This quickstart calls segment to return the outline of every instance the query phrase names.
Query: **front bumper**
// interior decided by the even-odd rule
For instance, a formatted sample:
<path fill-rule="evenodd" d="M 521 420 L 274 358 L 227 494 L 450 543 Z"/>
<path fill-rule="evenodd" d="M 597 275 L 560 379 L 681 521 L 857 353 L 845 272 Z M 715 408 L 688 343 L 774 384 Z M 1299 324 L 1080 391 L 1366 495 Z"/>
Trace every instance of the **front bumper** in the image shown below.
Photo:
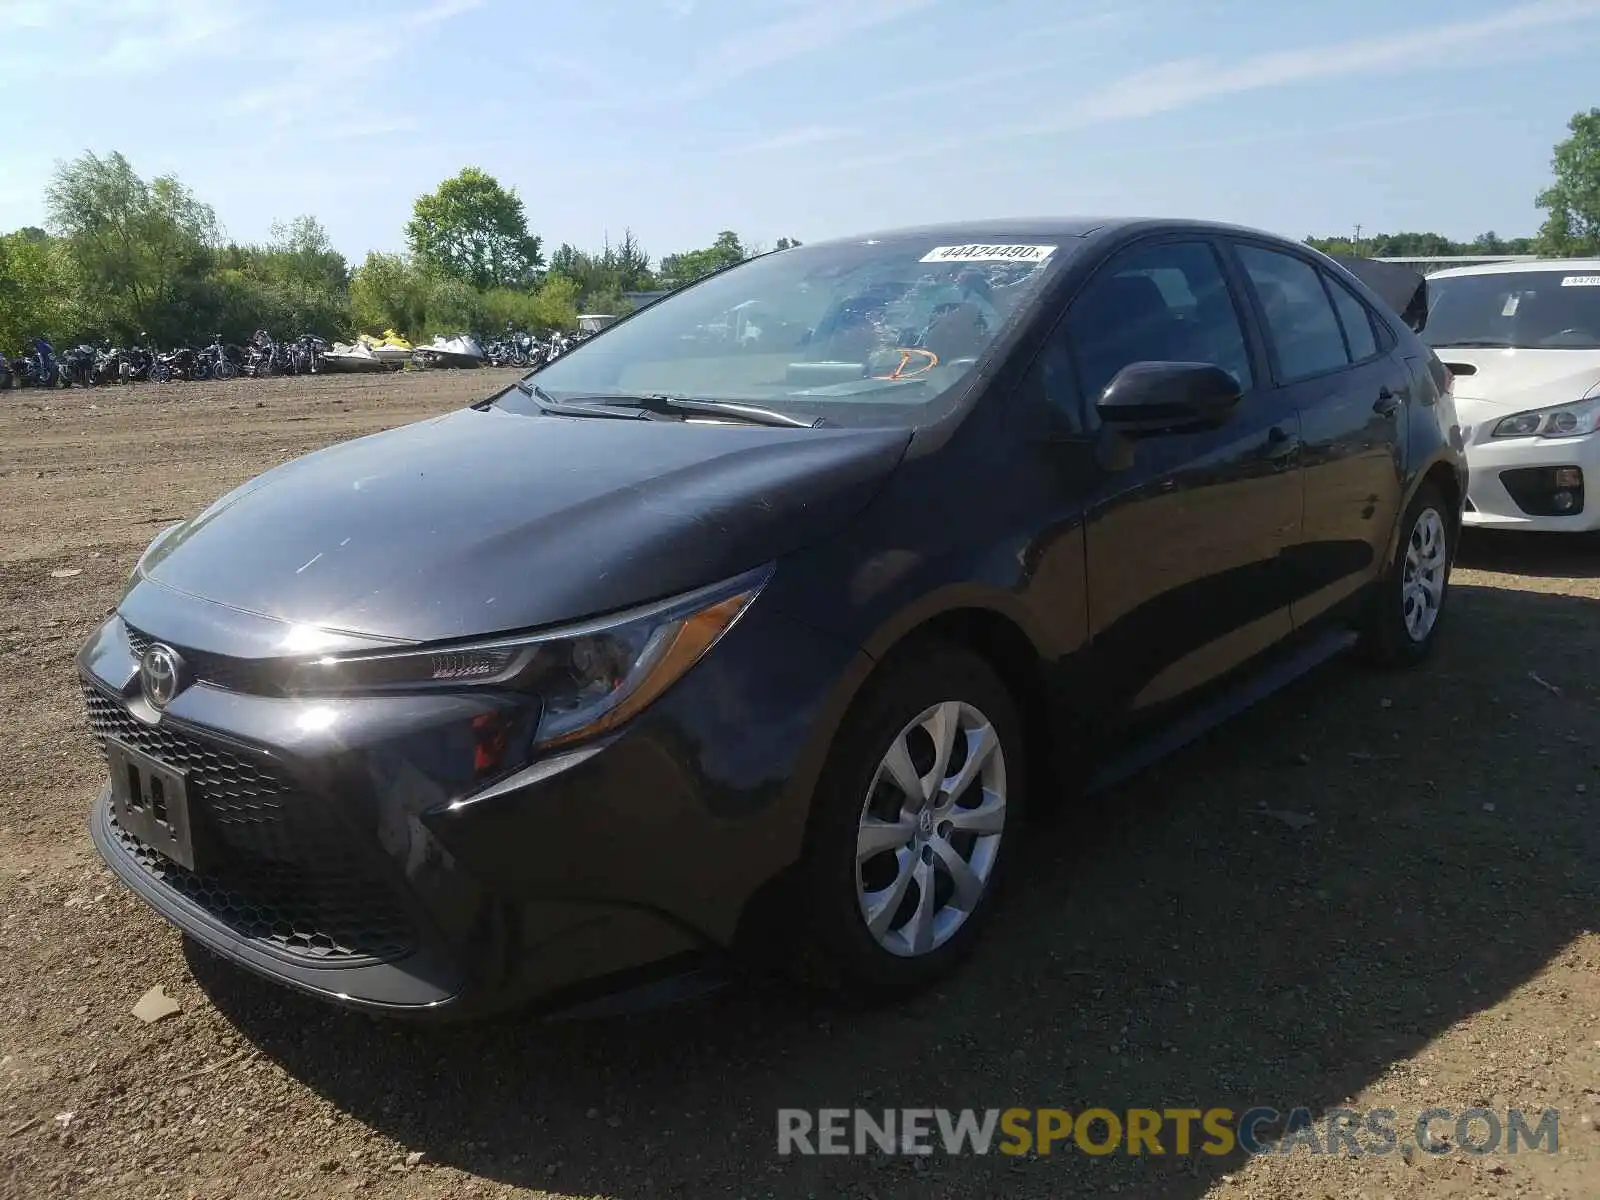
<path fill-rule="evenodd" d="M 1555 532 L 1585 532 L 1600 528 L 1600 434 L 1567 439 L 1488 439 L 1487 432 L 1494 422 L 1486 421 L 1481 430 L 1475 430 L 1466 450 L 1469 467 L 1468 506 L 1462 517 L 1465 526 L 1486 529 Z M 1576 489 L 1559 487 L 1554 471 L 1581 471 L 1582 486 Z M 1557 511 L 1549 500 L 1563 490 L 1573 496 L 1569 511 Z"/>
<path fill-rule="evenodd" d="M 198 679 L 158 714 L 141 700 L 133 647 L 142 630 L 114 616 L 89 640 L 78 660 L 92 730 L 189 770 L 193 822 L 212 847 L 209 860 L 186 872 L 118 828 L 107 790 L 94 805 L 90 828 L 97 849 L 119 878 L 180 929 L 217 954 L 270 979 L 349 1006 L 394 1013 L 462 1016 L 597 991 L 731 947 L 751 898 L 798 857 L 810 795 L 843 681 L 864 670 L 861 654 L 756 603 L 703 661 L 634 723 L 604 742 L 520 766 L 485 783 L 472 778 L 473 722 L 489 713 L 514 725 L 521 697 L 471 692 L 326 700 L 255 695 Z M 182 650 L 204 625 L 182 610 L 200 602 L 146 591 L 122 611 Z"/>

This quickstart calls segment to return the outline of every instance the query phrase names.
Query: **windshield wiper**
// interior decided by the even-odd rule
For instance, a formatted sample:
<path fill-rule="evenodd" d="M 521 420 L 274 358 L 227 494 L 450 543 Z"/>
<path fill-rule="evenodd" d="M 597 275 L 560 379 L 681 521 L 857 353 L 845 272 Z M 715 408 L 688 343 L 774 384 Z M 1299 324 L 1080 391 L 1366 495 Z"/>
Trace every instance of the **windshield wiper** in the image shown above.
<path fill-rule="evenodd" d="M 555 400 L 543 388 L 524 379 L 513 382 L 517 389 L 534 401 L 542 412 L 560 415 L 636 420 L 641 419 L 655 419 L 650 412 L 640 409 L 626 410 L 612 406 L 577 404 Z"/>
<path fill-rule="evenodd" d="M 797 428 L 814 428 L 822 424 L 822 418 L 806 419 L 772 409 L 737 402 L 698 398 L 666 393 L 597 393 L 574 396 L 561 403 L 586 402 L 598 405 L 624 407 L 663 415 L 698 414 L 727 417 L 753 424 Z"/>
<path fill-rule="evenodd" d="M 1514 343 L 1503 340 L 1477 339 L 1429 343 L 1434 349 L 1445 348 L 1516 348 Z"/>

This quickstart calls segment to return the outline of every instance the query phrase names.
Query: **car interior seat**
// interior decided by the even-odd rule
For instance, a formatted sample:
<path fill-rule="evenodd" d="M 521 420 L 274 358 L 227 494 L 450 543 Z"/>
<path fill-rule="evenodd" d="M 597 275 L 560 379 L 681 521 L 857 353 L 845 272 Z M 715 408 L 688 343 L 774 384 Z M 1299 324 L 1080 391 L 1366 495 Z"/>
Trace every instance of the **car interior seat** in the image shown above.
<path fill-rule="evenodd" d="M 1088 395 L 1097 395 L 1118 371 L 1135 361 L 1170 361 L 1179 347 L 1179 324 L 1154 280 L 1142 275 L 1118 275 L 1099 283 L 1077 308 L 1072 334 Z"/>

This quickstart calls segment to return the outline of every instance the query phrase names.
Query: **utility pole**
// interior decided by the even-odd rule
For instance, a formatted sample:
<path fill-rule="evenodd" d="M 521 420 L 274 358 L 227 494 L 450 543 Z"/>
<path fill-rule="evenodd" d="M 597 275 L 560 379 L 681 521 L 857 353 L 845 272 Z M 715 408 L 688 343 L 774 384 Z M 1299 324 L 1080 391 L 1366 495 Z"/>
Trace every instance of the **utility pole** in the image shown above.
<path fill-rule="evenodd" d="M 1355 250 L 1359 255 L 1360 249 L 1360 242 L 1362 225 L 1358 222 L 1354 227 L 1354 238 L 1353 245 Z"/>

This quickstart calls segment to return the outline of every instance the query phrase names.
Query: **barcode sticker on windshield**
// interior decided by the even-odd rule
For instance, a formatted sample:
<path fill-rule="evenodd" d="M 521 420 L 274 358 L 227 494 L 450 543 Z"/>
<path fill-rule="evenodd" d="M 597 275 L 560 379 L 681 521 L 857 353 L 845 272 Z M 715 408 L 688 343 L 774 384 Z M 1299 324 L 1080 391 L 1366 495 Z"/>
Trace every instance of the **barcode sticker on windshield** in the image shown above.
<path fill-rule="evenodd" d="M 1564 277 L 1561 282 L 1561 286 L 1565 287 L 1576 286 L 1600 286 L 1600 275 L 1574 275 Z"/>
<path fill-rule="evenodd" d="M 996 262 L 1043 263 L 1057 247 L 1053 245 L 1019 244 L 1009 245 L 980 244 L 935 247 L 920 260 L 925 263 L 944 262 Z"/>
<path fill-rule="evenodd" d="M 1516 315 L 1520 302 L 1520 293 L 1512 292 L 1507 297 L 1501 313 L 1502 317 L 1512 317 Z"/>

